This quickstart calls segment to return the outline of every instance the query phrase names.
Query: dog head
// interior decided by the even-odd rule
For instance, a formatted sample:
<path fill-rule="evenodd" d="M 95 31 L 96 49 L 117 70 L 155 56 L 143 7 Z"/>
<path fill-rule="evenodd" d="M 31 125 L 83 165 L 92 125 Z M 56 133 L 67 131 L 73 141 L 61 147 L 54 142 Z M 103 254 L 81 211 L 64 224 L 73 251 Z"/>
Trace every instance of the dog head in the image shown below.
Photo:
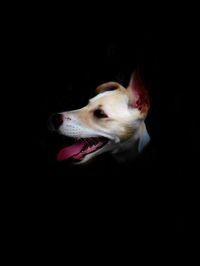
<path fill-rule="evenodd" d="M 132 76 L 129 85 L 127 89 L 120 84 L 115 82 L 111 82 L 105 83 L 96 88 L 97 95 L 88 102 L 87 106 L 77 110 L 69 111 L 56 114 L 52 117 L 52 121 L 55 130 L 62 135 L 73 138 L 75 143 L 68 147 L 63 148 L 57 155 L 57 160 L 66 160 L 70 158 L 79 163 L 84 163 L 102 153 L 107 151 L 114 152 L 117 148 L 119 144 L 122 144 L 130 140 L 137 140 L 140 134 L 141 127 L 147 115 L 149 107 L 149 98 L 146 89 L 137 71 Z"/>

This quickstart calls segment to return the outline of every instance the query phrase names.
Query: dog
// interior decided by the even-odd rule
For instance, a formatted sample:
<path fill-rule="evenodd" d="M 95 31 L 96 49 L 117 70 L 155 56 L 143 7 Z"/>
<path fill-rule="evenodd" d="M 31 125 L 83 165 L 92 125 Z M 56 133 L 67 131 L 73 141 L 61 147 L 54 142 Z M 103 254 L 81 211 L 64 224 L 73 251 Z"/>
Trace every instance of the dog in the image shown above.
<path fill-rule="evenodd" d="M 54 130 L 64 136 L 72 138 L 74 142 L 74 144 L 63 148 L 57 153 L 57 161 L 70 160 L 77 164 L 83 164 L 90 161 L 95 157 L 105 152 L 109 152 L 120 162 L 133 160 L 137 155 L 141 153 L 146 146 L 151 141 L 145 123 L 145 119 L 147 116 L 150 105 L 148 93 L 140 76 L 138 71 L 134 71 L 132 75 L 127 89 L 117 82 L 108 82 L 101 85 L 96 88 L 97 95 L 89 100 L 88 104 L 83 108 L 76 110 L 58 113 L 54 114 L 51 118 L 51 122 Z"/>

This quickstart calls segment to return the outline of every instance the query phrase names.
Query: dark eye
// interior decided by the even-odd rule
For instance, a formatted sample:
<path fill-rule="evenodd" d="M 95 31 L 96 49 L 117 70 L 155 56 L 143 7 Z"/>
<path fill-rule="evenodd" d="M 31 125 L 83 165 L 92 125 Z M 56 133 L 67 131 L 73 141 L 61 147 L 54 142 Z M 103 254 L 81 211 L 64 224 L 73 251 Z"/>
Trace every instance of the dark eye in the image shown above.
<path fill-rule="evenodd" d="M 94 112 L 94 116 L 98 118 L 104 118 L 108 117 L 104 112 L 104 111 L 100 109 L 96 109 Z"/>

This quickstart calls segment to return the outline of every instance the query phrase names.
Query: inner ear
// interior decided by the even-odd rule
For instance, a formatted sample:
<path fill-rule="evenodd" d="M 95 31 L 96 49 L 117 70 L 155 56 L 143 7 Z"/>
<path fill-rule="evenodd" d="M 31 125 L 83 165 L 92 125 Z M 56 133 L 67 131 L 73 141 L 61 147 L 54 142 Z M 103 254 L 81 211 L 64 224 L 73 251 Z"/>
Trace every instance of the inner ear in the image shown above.
<path fill-rule="evenodd" d="M 147 113 L 150 106 L 149 98 L 148 93 L 142 80 L 140 76 L 138 71 L 137 71 L 133 73 L 128 87 L 127 90 L 128 95 L 129 99 L 129 104 L 131 107 L 139 109 L 141 113 Z"/>
<path fill-rule="evenodd" d="M 97 94 L 101 93 L 105 91 L 110 91 L 118 89 L 121 85 L 119 83 L 115 82 L 108 82 L 106 83 L 105 83 L 97 87 L 95 91 L 96 91 Z"/>

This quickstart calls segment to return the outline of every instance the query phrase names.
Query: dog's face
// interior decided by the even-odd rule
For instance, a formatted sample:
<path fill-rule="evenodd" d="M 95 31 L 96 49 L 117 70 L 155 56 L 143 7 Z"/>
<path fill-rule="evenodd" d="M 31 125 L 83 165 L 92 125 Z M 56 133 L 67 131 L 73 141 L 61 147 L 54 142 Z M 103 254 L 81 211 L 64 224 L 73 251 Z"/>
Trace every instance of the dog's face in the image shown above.
<path fill-rule="evenodd" d="M 119 144 L 127 141 L 132 138 L 137 137 L 141 123 L 143 122 L 147 114 L 149 106 L 149 101 L 147 93 L 137 73 L 132 78 L 128 88 L 126 89 L 121 85 L 115 82 L 110 82 L 103 84 L 96 89 L 98 95 L 91 99 L 89 101 L 88 105 L 80 109 L 72 111 L 59 113 L 54 118 L 54 124 L 57 128 L 58 133 L 74 139 L 75 143 L 68 147 L 63 148 L 58 154 L 57 159 L 62 160 L 72 159 L 76 162 L 83 163 L 104 152 L 109 151 L 114 151 Z"/>

